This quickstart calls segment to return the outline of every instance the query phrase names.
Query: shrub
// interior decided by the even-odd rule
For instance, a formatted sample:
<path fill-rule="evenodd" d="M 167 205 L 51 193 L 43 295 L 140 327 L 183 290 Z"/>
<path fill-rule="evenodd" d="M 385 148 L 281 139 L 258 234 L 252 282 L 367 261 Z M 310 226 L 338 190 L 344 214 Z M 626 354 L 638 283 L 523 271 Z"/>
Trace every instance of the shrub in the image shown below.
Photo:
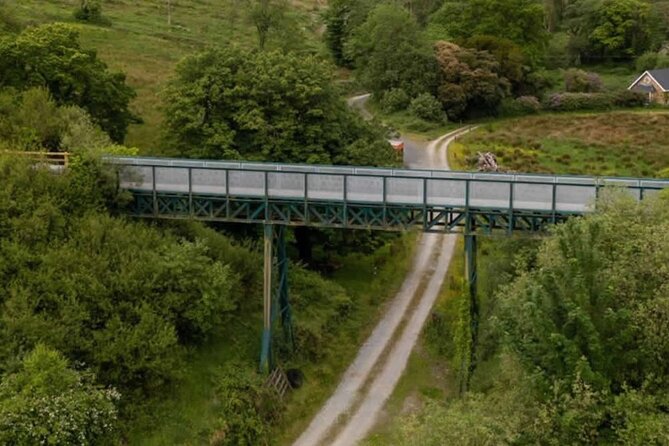
<path fill-rule="evenodd" d="M 540 101 L 534 96 L 522 96 L 514 99 L 507 99 L 503 100 L 500 106 L 500 114 L 503 116 L 518 116 L 538 113 L 542 108 Z"/>
<path fill-rule="evenodd" d="M 281 416 L 281 404 L 277 394 L 271 389 L 263 384 L 263 378 L 247 366 L 236 362 L 230 362 L 218 372 L 217 379 L 217 396 L 219 416 L 217 430 L 211 437 L 209 443 L 216 446 L 231 445 L 244 445 L 269 444 L 270 430 L 269 426 Z"/>
<path fill-rule="evenodd" d="M 114 389 L 104 389 L 94 385 L 92 375 L 72 370 L 67 361 L 60 353 L 40 344 L 25 357 L 18 372 L 5 376 L 0 387 L 0 443 L 7 445 L 47 444 L 54 445 L 77 444 L 115 444 L 117 412 L 115 405 L 120 396 Z"/>
<path fill-rule="evenodd" d="M 669 67 L 669 56 L 658 53 L 652 52 L 646 52 L 637 58 L 636 63 L 636 69 L 641 72 L 658 68 L 664 68 Z"/>
<path fill-rule="evenodd" d="M 544 106 L 551 111 L 568 111 L 591 110 L 599 110 L 608 109 L 616 107 L 637 107 L 645 104 L 645 95 L 641 93 L 623 90 L 612 93 L 559 93 L 551 95 Z"/>
<path fill-rule="evenodd" d="M 601 91 L 603 87 L 603 84 L 600 77 L 595 73 L 588 72 L 578 69 L 568 69 L 565 74 L 565 87 L 567 92 L 582 93 L 592 93 Z"/>
<path fill-rule="evenodd" d="M 392 89 L 385 93 L 381 101 L 381 106 L 384 112 L 390 113 L 402 110 L 407 108 L 410 102 L 410 98 L 404 90 L 400 88 Z"/>
<path fill-rule="evenodd" d="M 81 0 L 80 6 L 75 11 L 73 15 L 77 21 L 106 25 L 110 25 L 110 20 L 102 16 L 102 7 L 99 0 Z"/>
<path fill-rule="evenodd" d="M 445 113 L 439 100 L 430 94 L 428 93 L 423 93 L 412 100 L 410 106 L 410 112 L 415 116 L 421 119 L 433 122 L 443 122 L 447 119 Z"/>
<path fill-rule="evenodd" d="M 620 90 L 622 91 L 617 91 L 608 95 L 611 99 L 613 106 L 618 107 L 640 107 L 645 105 L 647 99 L 645 94 L 640 92 L 625 90 Z"/>

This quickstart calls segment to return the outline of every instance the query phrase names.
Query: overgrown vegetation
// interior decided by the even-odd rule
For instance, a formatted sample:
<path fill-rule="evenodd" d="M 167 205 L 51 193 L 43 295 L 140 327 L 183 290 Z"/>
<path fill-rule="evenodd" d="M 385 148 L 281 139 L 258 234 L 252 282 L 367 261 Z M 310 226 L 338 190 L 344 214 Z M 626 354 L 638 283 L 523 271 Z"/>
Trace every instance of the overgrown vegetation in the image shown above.
<path fill-rule="evenodd" d="M 461 444 L 664 444 L 669 440 L 666 409 L 667 371 L 665 366 L 669 353 L 660 339 L 667 337 L 665 274 L 666 215 L 669 209 L 666 197 L 639 204 L 613 192 L 600 200 L 597 214 L 560 225 L 538 246 L 525 240 L 485 243 L 482 248 L 481 326 L 476 354 L 476 367 L 468 394 L 445 403 L 434 400 L 416 414 L 407 418 L 385 438 L 392 444 L 414 445 Z M 458 361 L 458 330 L 448 323 L 437 324 L 433 319 L 432 330 L 438 331 L 429 339 L 454 361 Z M 446 303 L 447 315 L 458 320 L 457 308 L 463 297 Z M 459 371 L 458 362 L 451 362 L 451 367 Z M 635 236 L 633 240 L 628 237 L 630 229 Z"/>
<path fill-rule="evenodd" d="M 655 176 L 668 167 L 667 126 L 669 122 L 669 114 L 661 112 L 639 112 L 633 113 L 615 112 L 599 114 L 548 115 L 501 121 L 484 125 L 478 130 L 460 139 L 452 148 L 452 156 L 466 168 L 475 168 L 478 151 L 490 151 L 495 154 L 502 169 L 521 172 L 559 173 L 600 175 Z"/>

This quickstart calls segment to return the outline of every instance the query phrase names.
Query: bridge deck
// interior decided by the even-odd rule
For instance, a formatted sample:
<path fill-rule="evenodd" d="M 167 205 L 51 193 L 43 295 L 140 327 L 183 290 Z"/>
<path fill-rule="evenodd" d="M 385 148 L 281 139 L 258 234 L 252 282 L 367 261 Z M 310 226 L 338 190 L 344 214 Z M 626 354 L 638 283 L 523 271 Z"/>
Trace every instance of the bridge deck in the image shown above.
<path fill-rule="evenodd" d="M 384 229 L 402 229 L 414 225 L 422 225 L 425 231 L 447 231 L 469 224 L 496 229 L 541 229 L 545 224 L 590 211 L 601 189 L 610 186 L 620 187 L 639 201 L 669 187 L 669 180 L 629 178 L 455 172 L 451 171 L 371 168 L 171 159 L 113 157 L 108 160 L 120 167 L 120 185 L 134 194 L 136 201 L 135 212 L 138 216 L 172 218 L 190 217 L 213 220 L 339 227 L 358 227 Z"/>

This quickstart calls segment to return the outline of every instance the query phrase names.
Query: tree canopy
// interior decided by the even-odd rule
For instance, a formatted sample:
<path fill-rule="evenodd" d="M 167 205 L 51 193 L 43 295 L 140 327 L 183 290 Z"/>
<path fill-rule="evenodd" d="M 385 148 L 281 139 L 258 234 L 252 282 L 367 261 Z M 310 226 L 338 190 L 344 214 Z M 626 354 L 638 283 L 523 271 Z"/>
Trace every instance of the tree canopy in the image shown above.
<path fill-rule="evenodd" d="M 450 119 L 457 119 L 478 114 L 487 114 L 494 113 L 501 101 L 509 91 L 509 82 L 499 74 L 500 66 L 492 55 L 486 51 L 480 51 L 463 48 L 448 42 L 438 42 L 435 46 L 436 58 L 440 68 L 440 77 L 438 89 L 438 95 Z"/>
<path fill-rule="evenodd" d="M 547 41 L 548 36 L 544 24 L 544 9 L 542 4 L 536 0 L 475 0 L 461 1 L 457 0 L 446 2 L 434 15 L 431 20 L 431 25 L 446 34 L 437 36 L 442 39 L 465 39 L 480 35 L 495 36 L 503 39 L 507 39 L 527 49 L 532 53 L 538 51 Z"/>
<path fill-rule="evenodd" d="M 383 92 L 396 88 L 402 88 L 412 97 L 427 92 L 434 92 L 437 69 L 433 54 L 427 41 L 423 38 L 422 31 L 416 21 L 406 9 L 393 4 L 380 4 L 371 11 L 366 21 L 353 31 L 351 38 L 347 42 L 345 51 L 349 58 L 354 61 L 360 80 L 373 92 L 381 96 Z"/>
<path fill-rule="evenodd" d="M 81 48 L 78 31 L 70 25 L 60 24 L 51 24 L 26 29 L 16 36 L 6 36 L 0 40 L 0 87 L 11 87 L 21 90 L 37 87 L 45 87 L 59 105 L 75 105 L 87 111 L 95 123 L 101 127 L 115 142 L 122 142 L 127 131 L 128 125 L 137 120 L 129 109 L 129 104 L 135 93 L 125 82 L 125 75 L 117 72 L 111 72 L 103 62 L 98 59 L 95 51 Z"/>
<path fill-rule="evenodd" d="M 608 58 L 621 59 L 632 59 L 657 46 L 663 37 L 660 31 L 660 20 L 657 10 L 653 4 L 647 0 L 577 0 L 568 7 L 565 13 L 566 19 L 565 24 L 571 35 L 571 47 L 581 55 L 584 60 Z"/>
<path fill-rule="evenodd" d="M 272 52 L 249 52 L 234 48 L 207 51 L 185 59 L 177 68 L 177 75 L 167 93 L 167 137 L 178 154 L 192 157 L 250 159 L 285 162 L 332 163 L 359 163 L 359 159 L 351 158 L 348 147 L 361 141 L 369 143 L 370 153 L 365 156 L 374 160 L 374 164 L 393 164 L 394 156 L 389 144 L 370 146 L 382 136 L 346 106 L 331 82 L 331 72 L 328 66 L 316 57 Z"/>

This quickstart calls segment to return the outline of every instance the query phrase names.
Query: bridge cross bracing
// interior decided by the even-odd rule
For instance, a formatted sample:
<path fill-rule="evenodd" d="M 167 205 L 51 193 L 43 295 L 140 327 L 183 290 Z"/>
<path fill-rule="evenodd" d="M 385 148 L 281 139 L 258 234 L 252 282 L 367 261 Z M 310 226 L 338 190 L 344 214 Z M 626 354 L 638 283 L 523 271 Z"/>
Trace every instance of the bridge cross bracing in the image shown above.
<path fill-rule="evenodd" d="M 194 218 L 203 220 L 302 226 L 401 230 L 416 226 L 427 232 L 465 231 L 480 228 L 489 230 L 502 229 L 509 231 L 537 231 L 573 215 L 580 215 L 591 211 L 602 188 L 616 185 L 639 201 L 669 187 L 669 180 L 613 177 L 564 176 L 530 174 L 511 174 L 307 165 L 153 158 L 110 157 L 109 161 L 120 167 L 120 186 L 133 194 L 135 201 L 133 212 L 136 216 L 152 218 Z"/>

